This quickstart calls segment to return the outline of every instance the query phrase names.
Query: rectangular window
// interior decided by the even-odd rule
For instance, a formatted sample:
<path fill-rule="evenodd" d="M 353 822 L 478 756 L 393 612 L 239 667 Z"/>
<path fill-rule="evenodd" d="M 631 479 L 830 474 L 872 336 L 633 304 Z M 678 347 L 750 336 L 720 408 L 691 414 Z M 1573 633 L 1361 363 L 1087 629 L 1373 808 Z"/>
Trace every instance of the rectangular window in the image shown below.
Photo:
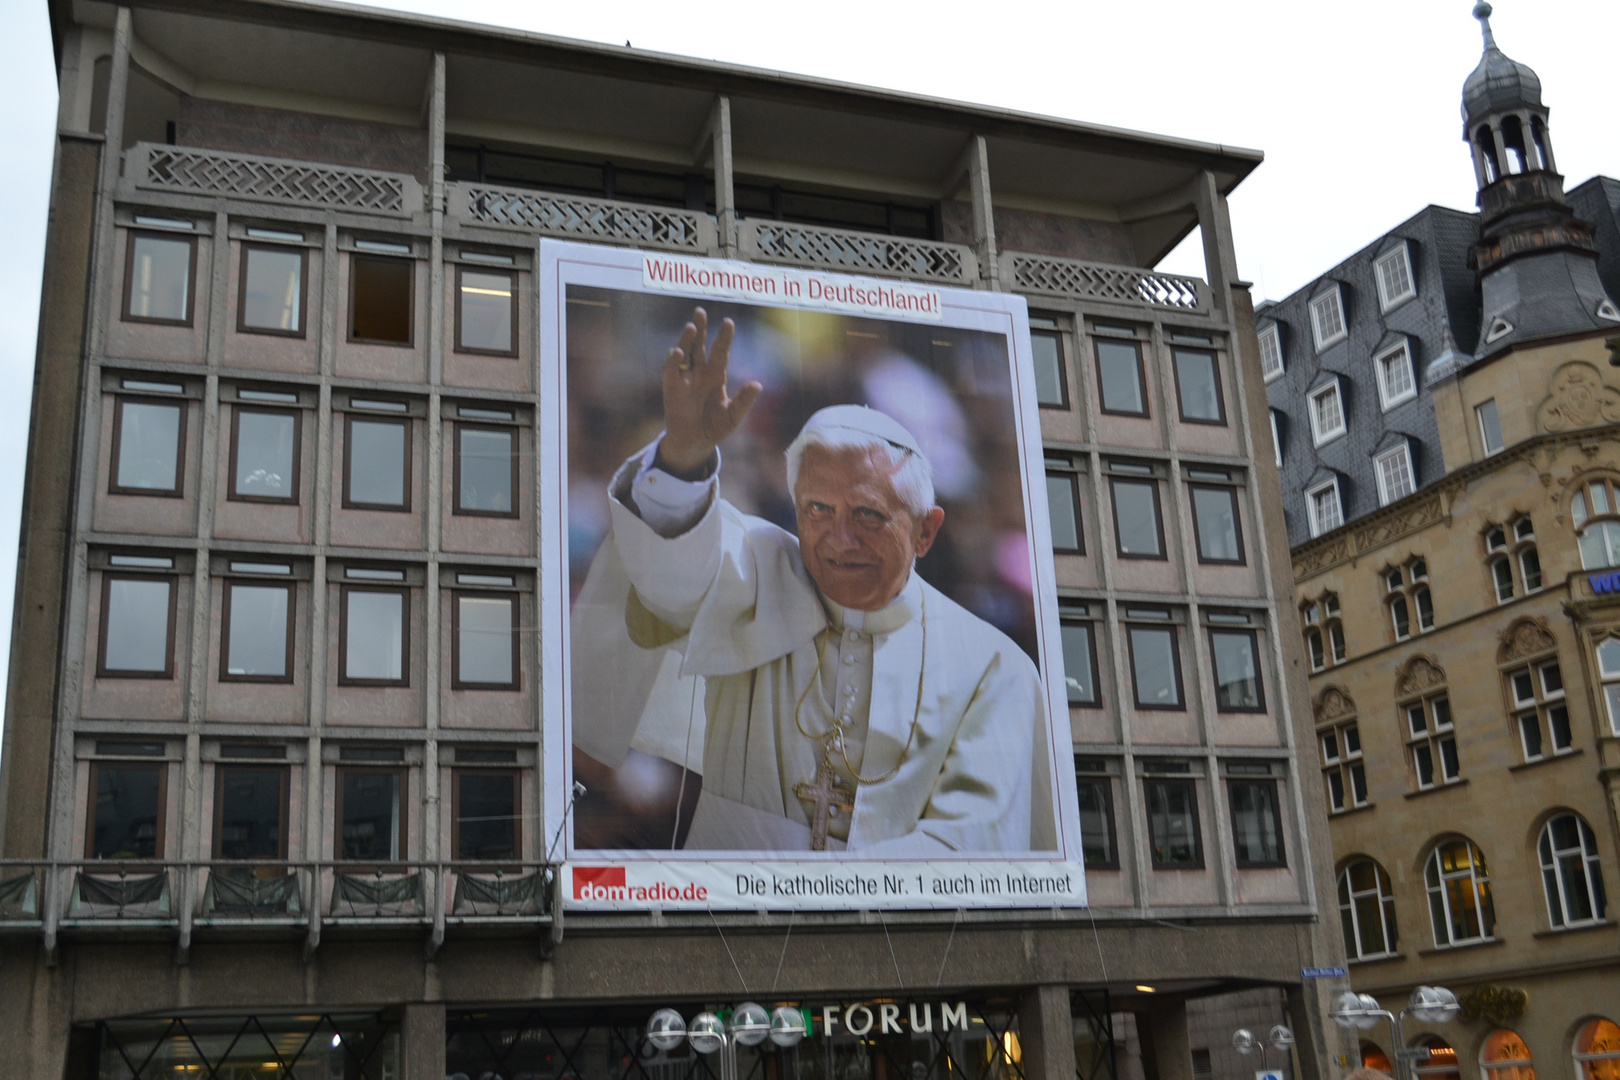
<path fill-rule="evenodd" d="M 1502 450 L 1504 445 L 1495 399 L 1489 399 L 1475 408 L 1484 452 L 1488 457 Z"/>
<path fill-rule="evenodd" d="M 1286 865 L 1278 810 L 1276 785 L 1273 781 L 1229 780 L 1228 785 L 1236 865 L 1240 868 L 1282 867 Z"/>
<path fill-rule="evenodd" d="M 409 594 L 405 589 L 345 585 L 342 591 L 342 625 L 340 629 L 340 684 L 408 686 L 409 638 Z"/>
<path fill-rule="evenodd" d="M 294 585 L 227 580 L 224 585 L 222 660 L 221 679 L 231 681 L 292 682 Z"/>
<path fill-rule="evenodd" d="M 1572 749 L 1572 732 L 1567 708 L 1563 705 L 1554 705 L 1547 708 L 1547 719 L 1549 734 L 1555 753 L 1563 753 Z"/>
<path fill-rule="evenodd" d="M 1245 560 L 1238 509 L 1236 489 L 1224 486 L 1189 485 L 1192 498 L 1194 528 L 1200 562 L 1242 564 Z"/>
<path fill-rule="evenodd" d="M 1195 783 L 1190 780 L 1145 779 L 1144 783 L 1153 869 L 1203 869 Z"/>
<path fill-rule="evenodd" d="M 1053 408 L 1068 408 L 1067 388 L 1065 374 L 1063 334 L 1055 330 L 1031 329 L 1031 340 L 1037 400 L 1039 406 Z"/>
<path fill-rule="evenodd" d="M 1385 313 L 1416 294 L 1407 246 L 1403 243 L 1399 247 L 1378 258 L 1375 266 L 1381 309 Z"/>
<path fill-rule="evenodd" d="M 1067 699 L 1070 705 L 1094 706 L 1099 703 L 1096 674 L 1096 656 L 1092 622 L 1064 621 L 1061 625 L 1061 637 L 1065 669 Z"/>
<path fill-rule="evenodd" d="M 1319 351 L 1345 338 L 1347 333 L 1340 290 L 1335 284 L 1331 290 L 1311 300 L 1309 304 L 1316 347 Z"/>
<path fill-rule="evenodd" d="M 112 438 L 113 454 L 109 491 L 113 493 L 180 497 L 183 493 L 182 473 L 187 405 L 185 401 L 167 401 L 119 396 L 115 401 Z"/>
<path fill-rule="evenodd" d="M 166 765 L 98 761 L 91 764 L 90 788 L 92 796 L 86 841 L 86 859 L 152 859 L 161 857 L 163 850 Z"/>
<path fill-rule="evenodd" d="M 172 577 L 121 575 L 108 573 L 103 575 L 99 652 L 97 674 L 101 677 L 171 678 L 173 673 L 174 634 L 177 582 Z"/>
<path fill-rule="evenodd" d="M 1334 383 L 1310 394 L 1310 415 L 1315 445 L 1320 445 L 1345 433 L 1346 425 L 1338 382 Z"/>
<path fill-rule="evenodd" d="M 343 504 L 345 508 L 396 510 L 408 511 L 410 507 L 411 479 L 411 421 L 407 419 L 376 419 L 359 417 L 351 413 L 345 416 L 345 459 Z"/>
<path fill-rule="evenodd" d="M 1312 536 L 1318 536 L 1337 528 L 1343 523 L 1342 510 L 1336 481 L 1308 491 L 1307 496 Z"/>
<path fill-rule="evenodd" d="M 387 862 L 402 860 L 405 850 L 404 771 L 396 769 L 354 768 L 340 767 L 338 771 L 338 828 L 335 846 L 337 856 L 340 860 Z"/>
<path fill-rule="evenodd" d="M 518 485 L 517 429 L 509 427 L 480 426 L 458 423 L 456 427 L 455 496 L 456 513 L 460 515 L 518 517 L 515 496 Z"/>
<path fill-rule="evenodd" d="M 1212 352 L 1177 347 L 1171 350 L 1176 377 L 1181 419 L 1187 423 L 1225 424 L 1225 419 L 1219 374 L 1215 356 Z"/>
<path fill-rule="evenodd" d="M 282 859 L 286 858 L 287 770 L 283 767 L 221 764 L 216 768 L 217 778 L 213 856 L 217 859 Z"/>
<path fill-rule="evenodd" d="M 122 316 L 124 320 L 188 326 L 192 323 L 192 288 L 196 259 L 196 238 L 161 234 L 131 233 L 128 240 Z"/>
<path fill-rule="evenodd" d="M 1340 770 L 1334 769 L 1325 774 L 1327 778 L 1330 807 L 1333 811 L 1343 811 L 1346 807 L 1343 779 Z"/>
<path fill-rule="evenodd" d="M 1119 865 L 1111 793 L 1111 782 L 1106 776 L 1082 775 L 1077 777 L 1077 788 L 1083 856 L 1085 869 L 1118 869 Z"/>
<path fill-rule="evenodd" d="M 1072 471 L 1047 471 L 1046 485 L 1053 550 L 1058 553 L 1084 554 L 1083 532 L 1080 513 L 1079 477 Z"/>
<path fill-rule="evenodd" d="M 1273 323 L 1261 330 L 1258 336 L 1264 381 L 1269 383 L 1284 374 L 1285 366 L 1279 328 Z"/>
<path fill-rule="evenodd" d="M 1374 363 L 1382 406 L 1385 411 L 1418 395 L 1410 352 L 1406 344 L 1402 344 L 1377 356 Z"/>
<path fill-rule="evenodd" d="M 453 858 L 457 860 L 508 860 L 519 857 L 520 823 L 518 785 L 519 778 L 517 772 L 482 769 L 457 771 L 454 775 L 454 803 Z"/>
<path fill-rule="evenodd" d="M 1335 663 L 1341 663 L 1345 661 L 1347 653 L 1345 637 L 1342 624 L 1334 623 L 1329 626 L 1329 637 L 1331 645 L 1332 656 Z"/>
<path fill-rule="evenodd" d="M 1416 489 L 1411 462 L 1409 446 L 1404 444 L 1374 459 L 1381 504 L 1387 505 L 1412 493 Z"/>
<path fill-rule="evenodd" d="M 515 272 L 478 269 L 457 266 L 456 348 L 458 352 L 475 353 L 512 357 L 517 355 L 517 315 L 516 290 L 517 276 Z"/>
<path fill-rule="evenodd" d="M 350 257 L 351 288 L 350 297 L 349 340 L 355 342 L 410 346 L 413 342 L 414 320 L 414 262 L 408 258 L 355 254 Z"/>
<path fill-rule="evenodd" d="M 1095 341 L 1102 412 L 1116 414 L 1138 416 L 1148 416 L 1140 342 L 1098 338 Z"/>
<path fill-rule="evenodd" d="M 1254 631 L 1211 630 L 1209 634 L 1215 676 L 1217 708 L 1221 712 L 1249 712 L 1264 711 L 1263 690 L 1258 668 L 1256 637 Z"/>
<path fill-rule="evenodd" d="M 301 454 L 301 413 L 293 410 L 250 408 L 237 405 L 232 408 L 232 437 L 230 455 L 231 486 L 228 497 L 233 500 L 296 503 L 299 498 L 299 469 Z"/>
<path fill-rule="evenodd" d="M 1542 741 L 1539 719 L 1535 712 L 1519 715 L 1518 722 L 1525 761 L 1538 760 L 1543 756 Z"/>
<path fill-rule="evenodd" d="M 1132 666 L 1135 703 L 1139 708 L 1153 710 L 1184 710 L 1178 646 L 1175 629 L 1171 627 L 1129 626 L 1128 637 Z"/>
<path fill-rule="evenodd" d="M 1160 513 L 1158 485 L 1155 480 L 1140 481 L 1109 477 L 1113 499 L 1117 550 L 1120 557 L 1130 559 L 1166 559 Z"/>
<path fill-rule="evenodd" d="M 297 337 L 304 337 L 305 282 L 307 262 L 307 248 L 244 244 L 242 250 L 238 304 L 238 331 Z"/>
<path fill-rule="evenodd" d="M 453 685 L 455 689 L 519 689 L 518 615 L 519 607 L 517 594 L 455 593 Z"/>

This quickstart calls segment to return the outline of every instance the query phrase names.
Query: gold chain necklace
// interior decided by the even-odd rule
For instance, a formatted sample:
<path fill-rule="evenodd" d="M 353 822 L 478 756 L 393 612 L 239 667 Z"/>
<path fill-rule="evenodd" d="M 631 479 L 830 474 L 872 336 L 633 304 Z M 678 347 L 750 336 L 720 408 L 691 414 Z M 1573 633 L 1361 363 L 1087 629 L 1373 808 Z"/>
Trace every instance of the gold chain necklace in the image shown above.
<path fill-rule="evenodd" d="M 801 734 L 813 741 L 821 741 L 823 745 L 823 760 L 830 767 L 832 750 L 836 748 L 850 774 L 859 785 L 875 785 L 893 778 L 904 763 L 913 745 L 920 720 L 926 665 L 927 628 L 926 615 L 926 592 L 919 591 L 919 619 L 922 635 L 916 706 L 907 741 L 895 766 L 884 775 L 874 778 L 863 777 L 850 761 L 847 751 L 844 722 L 835 717 L 828 731 L 818 734 L 806 730 L 802 722 L 802 708 L 811 691 L 822 683 L 823 649 L 819 647 L 815 675 L 799 698 L 794 714 L 795 724 Z"/>

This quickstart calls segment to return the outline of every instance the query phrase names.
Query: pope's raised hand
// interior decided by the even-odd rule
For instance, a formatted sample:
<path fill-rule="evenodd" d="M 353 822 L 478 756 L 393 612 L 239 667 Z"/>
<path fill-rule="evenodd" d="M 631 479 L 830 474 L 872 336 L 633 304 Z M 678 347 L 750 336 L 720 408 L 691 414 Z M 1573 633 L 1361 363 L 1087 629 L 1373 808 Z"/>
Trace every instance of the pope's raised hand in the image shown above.
<path fill-rule="evenodd" d="M 698 306 L 666 359 L 662 374 L 666 431 L 658 452 L 659 466 L 682 478 L 694 479 L 703 475 L 716 447 L 739 428 L 763 388 L 754 380 L 741 386 L 734 396 L 728 393 L 727 376 L 729 353 L 736 327 L 730 318 L 724 319 L 712 343 L 708 341 L 706 311 Z"/>

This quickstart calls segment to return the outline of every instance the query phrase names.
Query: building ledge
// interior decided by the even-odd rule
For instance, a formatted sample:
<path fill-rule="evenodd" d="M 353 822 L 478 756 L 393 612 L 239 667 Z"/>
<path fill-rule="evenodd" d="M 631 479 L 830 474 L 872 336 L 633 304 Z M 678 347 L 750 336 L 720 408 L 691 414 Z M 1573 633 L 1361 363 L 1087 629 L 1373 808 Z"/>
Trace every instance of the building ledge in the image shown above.
<path fill-rule="evenodd" d="M 1369 802 L 1359 806 L 1351 807 L 1340 810 L 1330 810 L 1329 815 L 1330 821 L 1346 818 L 1354 815 L 1372 811 L 1376 809 L 1377 803 Z"/>
<path fill-rule="evenodd" d="M 1404 797 L 1408 799 L 1413 799 L 1464 787 L 1469 784 L 1469 778 L 1465 777 L 1457 780 L 1406 793 Z"/>
<path fill-rule="evenodd" d="M 1553 939 L 1590 931 L 1603 930 L 1614 930 L 1618 924 L 1614 919 L 1605 919 L 1599 921 L 1589 922 L 1574 926 L 1538 931 L 1532 934 L 1533 938 L 1539 940 Z"/>
<path fill-rule="evenodd" d="M 1421 950 L 1416 955 L 1421 958 L 1428 958 L 1473 949 L 1500 946 L 1506 944 L 1506 939 L 1499 937 L 1493 937 L 1488 939 L 1466 942 L 1448 946 Z"/>
<path fill-rule="evenodd" d="M 1359 968 L 1392 963 L 1407 960 L 1408 956 L 1403 951 L 1360 959 L 1354 959 L 1348 960 L 1348 965 L 1353 968 Z"/>
<path fill-rule="evenodd" d="M 1531 761 L 1522 762 L 1509 767 L 1508 772 L 1517 772 L 1560 761 L 1575 758 L 1584 754 L 1584 750 L 1580 748 L 1575 748 L 1568 750 L 1562 751 Z"/>

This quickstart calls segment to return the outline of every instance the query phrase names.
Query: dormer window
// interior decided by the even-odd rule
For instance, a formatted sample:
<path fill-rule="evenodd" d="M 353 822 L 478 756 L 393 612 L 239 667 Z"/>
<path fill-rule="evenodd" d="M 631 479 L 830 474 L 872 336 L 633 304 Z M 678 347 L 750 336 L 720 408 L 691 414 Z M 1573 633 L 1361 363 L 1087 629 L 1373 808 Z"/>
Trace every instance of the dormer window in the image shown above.
<path fill-rule="evenodd" d="M 1408 246 L 1403 242 L 1400 246 L 1378 258 L 1374 265 L 1382 311 L 1387 312 L 1404 302 L 1416 296 L 1416 292 L 1410 260 Z"/>
<path fill-rule="evenodd" d="M 1374 361 L 1382 408 L 1386 411 L 1418 396 L 1410 350 L 1405 341 L 1377 355 Z"/>
<path fill-rule="evenodd" d="M 1309 301 L 1316 347 L 1319 352 L 1347 337 L 1347 331 L 1340 287 L 1335 283 L 1330 289 Z"/>
<path fill-rule="evenodd" d="M 1276 324 L 1271 324 L 1262 329 L 1258 336 L 1262 369 L 1264 380 L 1268 383 L 1282 376 L 1285 371 L 1285 366 L 1280 332 Z"/>
<path fill-rule="evenodd" d="M 1310 396 L 1310 417 L 1315 445 L 1319 446 L 1345 433 L 1346 424 L 1339 384 L 1336 380 L 1327 386 L 1313 392 Z"/>

